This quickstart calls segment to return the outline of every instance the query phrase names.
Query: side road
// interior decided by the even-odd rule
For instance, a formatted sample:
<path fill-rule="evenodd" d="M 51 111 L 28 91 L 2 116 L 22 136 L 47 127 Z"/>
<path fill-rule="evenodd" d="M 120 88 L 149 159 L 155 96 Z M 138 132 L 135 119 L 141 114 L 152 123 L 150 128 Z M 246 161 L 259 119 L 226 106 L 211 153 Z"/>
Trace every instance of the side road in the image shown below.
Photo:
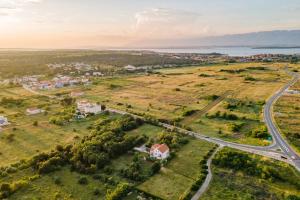
<path fill-rule="evenodd" d="M 197 192 L 196 193 L 191 199 L 192 200 L 199 200 L 199 199 L 204 193 L 207 190 L 212 179 L 211 163 L 213 158 L 218 151 L 223 147 L 221 146 L 219 146 L 210 157 L 207 161 L 208 171 L 208 173 L 204 182 Z"/>

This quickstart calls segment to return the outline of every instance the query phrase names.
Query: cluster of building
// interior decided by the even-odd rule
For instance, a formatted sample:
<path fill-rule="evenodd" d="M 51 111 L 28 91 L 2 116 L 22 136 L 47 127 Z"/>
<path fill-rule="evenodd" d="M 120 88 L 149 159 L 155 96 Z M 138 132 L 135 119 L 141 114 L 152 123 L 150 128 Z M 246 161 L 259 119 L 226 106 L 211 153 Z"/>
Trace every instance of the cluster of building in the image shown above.
<path fill-rule="evenodd" d="M 31 76 L 16 77 L 9 80 L 8 81 L 15 84 L 24 84 L 32 82 L 38 82 L 39 79 L 45 76 L 43 75 L 33 75 Z"/>
<path fill-rule="evenodd" d="M 44 80 L 40 81 L 38 80 L 23 82 L 23 85 L 25 85 L 30 88 L 34 90 L 46 90 L 56 88 L 60 88 L 68 86 L 72 86 L 81 84 L 86 85 L 90 84 L 90 80 L 88 78 L 84 77 L 74 77 L 59 75 L 58 75 L 51 80 Z"/>
<path fill-rule="evenodd" d="M 89 64 L 88 64 L 81 62 L 75 62 L 71 63 L 67 63 L 69 64 L 61 63 L 55 63 L 47 64 L 47 66 L 51 69 L 57 69 L 61 68 L 68 69 L 85 70 L 91 70 L 92 68 L 93 67 Z"/>

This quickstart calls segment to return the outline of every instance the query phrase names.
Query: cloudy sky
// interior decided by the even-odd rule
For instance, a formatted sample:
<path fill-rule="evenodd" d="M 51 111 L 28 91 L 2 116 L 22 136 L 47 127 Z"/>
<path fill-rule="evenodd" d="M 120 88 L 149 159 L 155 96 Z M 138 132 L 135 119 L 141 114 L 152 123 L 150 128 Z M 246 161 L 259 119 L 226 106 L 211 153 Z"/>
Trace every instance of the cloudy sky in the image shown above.
<path fill-rule="evenodd" d="M 85 0 L 0 0 L 0 48 L 72 48 L 95 47 L 120 47 L 138 43 L 141 44 L 146 41 L 157 40 L 200 37 L 218 35 L 273 30 L 285 30 L 300 29 L 300 0 L 294 0 L 183 0 Z"/>

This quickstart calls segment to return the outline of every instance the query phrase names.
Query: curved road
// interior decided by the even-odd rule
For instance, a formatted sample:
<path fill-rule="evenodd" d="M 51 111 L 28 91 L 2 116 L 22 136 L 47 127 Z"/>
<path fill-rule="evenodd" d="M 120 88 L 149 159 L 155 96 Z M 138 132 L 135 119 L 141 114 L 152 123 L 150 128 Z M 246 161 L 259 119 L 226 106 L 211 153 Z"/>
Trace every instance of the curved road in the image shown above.
<path fill-rule="evenodd" d="M 283 95 L 286 90 L 287 89 L 294 84 L 299 80 L 299 75 L 295 73 L 290 73 L 291 76 L 292 74 L 294 78 L 289 82 L 281 89 L 277 92 L 267 101 L 265 106 L 264 109 L 264 120 L 267 126 L 269 131 L 273 137 L 274 145 L 274 147 L 279 147 L 283 152 L 287 158 L 291 159 L 297 169 L 300 171 L 300 158 L 297 154 L 290 146 L 282 136 L 280 133 L 279 129 L 277 127 L 272 114 L 273 112 L 273 106 L 279 98 Z"/>

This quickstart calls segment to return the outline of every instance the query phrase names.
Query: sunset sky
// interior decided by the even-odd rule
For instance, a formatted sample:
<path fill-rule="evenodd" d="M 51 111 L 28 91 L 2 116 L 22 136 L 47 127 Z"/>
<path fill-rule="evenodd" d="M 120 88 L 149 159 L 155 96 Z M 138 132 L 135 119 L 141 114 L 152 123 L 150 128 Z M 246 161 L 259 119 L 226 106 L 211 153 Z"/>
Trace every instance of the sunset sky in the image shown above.
<path fill-rule="evenodd" d="M 300 29 L 300 5 L 299 0 L 212 0 L 132 0 L 0 0 L 0 48 L 78 48 L 101 47 L 125 47 L 134 44 L 142 44 L 146 41 L 160 39 L 190 38 L 217 35 L 273 30 L 285 30 Z"/>

